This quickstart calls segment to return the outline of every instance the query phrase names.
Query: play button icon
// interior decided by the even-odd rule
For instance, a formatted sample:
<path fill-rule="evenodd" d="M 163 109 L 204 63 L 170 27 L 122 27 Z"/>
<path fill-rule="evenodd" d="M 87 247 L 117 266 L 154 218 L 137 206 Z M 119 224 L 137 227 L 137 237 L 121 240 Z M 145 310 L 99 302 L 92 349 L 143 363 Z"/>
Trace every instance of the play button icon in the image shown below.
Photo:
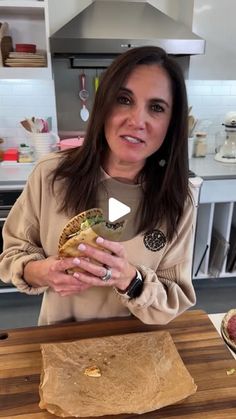
<path fill-rule="evenodd" d="M 118 220 L 124 216 L 131 212 L 131 208 L 120 201 L 114 198 L 109 198 L 108 203 L 108 217 L 110 222 L 113 222 Z"/>
<path fill-rule="evenodd" d="M 129 240 L 136 236 L 141 212 L 140 202 L 142 195 L 139 185 L 133 184 L 130 183 L 129 179 L 121 178 L 105 177 L 107 178 L 101 180 L 98 186 L 98 197 L 97 206 L 103 210 L 104 218 L 108 224 L 121 224 L 122 228 L 122 234 L 113 241 L 124 242 Z M 114 226 L 114 228 L 118 228 L 120 226 Z"/>

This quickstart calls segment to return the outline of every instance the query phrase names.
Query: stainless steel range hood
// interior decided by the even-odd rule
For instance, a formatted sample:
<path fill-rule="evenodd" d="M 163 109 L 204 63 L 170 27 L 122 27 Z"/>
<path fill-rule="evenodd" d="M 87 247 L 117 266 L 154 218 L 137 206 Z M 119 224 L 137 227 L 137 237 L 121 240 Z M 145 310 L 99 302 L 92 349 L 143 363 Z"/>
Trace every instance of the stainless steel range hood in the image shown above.
<path fill-rule="evenodd" d="M 154 45 L 164 48 L 169 54 L 182 55 L 204 54 L 205 41 L 194 33 L 186 26 L 174 20 L 151 5 L 146 2 L 106 1 L 95 1 L 50 37 L 51 53 L 70 54 L 119 54 L 130 48 L 137 46 Z"/>

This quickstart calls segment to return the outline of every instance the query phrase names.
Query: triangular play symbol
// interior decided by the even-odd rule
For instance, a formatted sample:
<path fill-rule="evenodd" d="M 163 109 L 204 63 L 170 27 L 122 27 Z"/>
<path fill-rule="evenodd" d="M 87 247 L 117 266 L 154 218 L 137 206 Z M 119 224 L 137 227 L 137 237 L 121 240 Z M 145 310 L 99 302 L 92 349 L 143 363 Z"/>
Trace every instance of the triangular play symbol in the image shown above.
<path fill-rule="evenodd" d="M 114 198 L 109 198 L 108 207 L 108 217 L 110 222 L 112 222 L 117 220 L 127 214 L 130 213 L 131 209 L 131 208 L 120 201 Z"/>

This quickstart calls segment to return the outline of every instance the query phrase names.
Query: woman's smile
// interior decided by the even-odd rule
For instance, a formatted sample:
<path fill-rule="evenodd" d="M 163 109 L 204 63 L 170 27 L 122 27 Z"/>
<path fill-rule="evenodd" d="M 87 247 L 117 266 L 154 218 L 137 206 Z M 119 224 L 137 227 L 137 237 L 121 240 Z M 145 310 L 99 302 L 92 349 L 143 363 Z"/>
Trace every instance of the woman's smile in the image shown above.
<path fill-rule="evenodd" d="M 133 145 L 133 144 L 137 145 L 137 144 L 141 145 L 139 144 L 144 144 L 144 141 L 141 139 L 140 138 L 129 135 L 121 135 L 120 137 L 123 141 L 128 142 L 128 143 Z"/>

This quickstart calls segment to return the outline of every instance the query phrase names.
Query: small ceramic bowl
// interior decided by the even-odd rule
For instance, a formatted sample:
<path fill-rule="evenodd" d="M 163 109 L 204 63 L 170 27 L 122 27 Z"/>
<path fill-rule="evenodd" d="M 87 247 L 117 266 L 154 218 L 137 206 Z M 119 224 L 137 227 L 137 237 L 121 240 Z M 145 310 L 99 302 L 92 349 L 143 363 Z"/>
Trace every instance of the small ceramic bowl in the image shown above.
<path fill-rule="evenodd" d="M 78 137 L 80 138 L 71 138 L 62 140 L 57 144 L 61 150 L 64 150 L 70 148 L 74 148 L 82 145 L 84 138 L 82 137 Z"/>

